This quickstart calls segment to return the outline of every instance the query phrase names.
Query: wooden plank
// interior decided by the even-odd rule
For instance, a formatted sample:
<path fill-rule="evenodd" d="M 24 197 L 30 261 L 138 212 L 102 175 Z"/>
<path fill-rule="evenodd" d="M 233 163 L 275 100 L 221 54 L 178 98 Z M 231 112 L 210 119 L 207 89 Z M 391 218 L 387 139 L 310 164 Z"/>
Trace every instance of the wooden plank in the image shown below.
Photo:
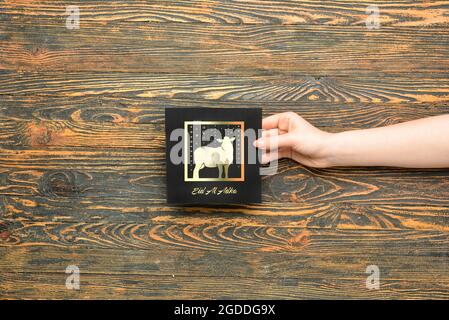
<path fill-rule="evenodd" d="M 109 107 L 96 107 L 97 101 L 91 101 L 92 105 L 82 105 L 70 104 L 50 106 L 44 102 L 33 106 L 16 107 L 6 102 L 0 103 L 0 146 L 8 147 L 17 147 L 21 149 L 78 148 L 96 148 L 147 149 L 159 151 L 165 147 L 164 114 L 165 102 L 150 103 L 144 102 L 131 105 L 125 104 Z M 296 112 L 318 127 L 331 132 L 338 132 L 356 129 L 377 127 L 421 118 L 449 113 L 449 105 L 443 105 L 436 107 L 428 104 L 417 106 L 393 106 L 372 104 L 361 106 L 350 106 L 330 104 L 323 106 L 314 103 L 310 105 L 299 105 L 285 104 L 271 105 L 264 108 L 264 117 L 279 112 L 292 111 Z M 219 108 L 223 103 L 208 103 Z M 205 103 L 198 102 L 203 108 Z M 189 105 L 196 105 L 192 100 Z M 7 107 L 1 107 L 2 103 Z"/>
<path fill-rule="evenodd" d="M 342 214 L 326 210 L 319 212 L 300 212 L 297 216 L 274 218 L 274 211 L 262 217 L 236 215 L 232 216 L 224 207 L 205 215 L 193 210 L 182 211 L 175 215 L 149 215 L 141 214 L 139 218 L 133 219 L 136 215 L 118 215 L 108 218 L 80 213 L 75 217 L 61 215 L 61 211 L 53 211 L 52 215 L 34 217 L 29 211 L 10 211 L 11 207 L 6 207 L 7 212 L 3 214 L 1 225 L 2 233 L 0 246 L 14 247 L 25 246 L 81 247 L 92 249 L 111 248 L 152 250 L 155 245 L 186 249 L 193 248 L 212 251 L 233 250 L 241 250 L 247 252 L 281 252 L 288 253 L 301 252 L 310 246 L 321 252 L 362 252 L 376 248 L 385 252 L 393 249 L 397 254 L 411 252 L 418 254 L 447 255 L 447 246 L 449 239 L 447 216 L 447 207 L 434 212 L 419 207 L 413 214 L 411 207 L 408 213 L 394 207 L 388 212 L 389 207 L 385 205 L 383 211 L 371 210 L 372 217 L 359 212 Z M 360 206 L 352 208 L 364 209 Z"/>
<path fill-rule="evenodd" d="M 407 73 L 423 73 L 432 75 L 446 73 L 449 68 L 449 59 L 447 52 L 449 41 L 447 28 L 396 28 L 386 27 L 373 31 L 361 26 L 342 27 L 338 26 L 262 25 L 220 25 L 175 23 L 169 24 L 131 22 L 115 26 L 103 25 L 96 22 L 86 23 L 78 30 L 66 30 L 64 21 L 31 21 L 27 23 L 19 21 L 0 21 L 0 27 L 3 31 L 0 46 L 3 58 L 0 62 L 0 70 L 19 72 L 45 72 L 49 70 L 63 72 L 123 72 L 254 75 L 275 74 L 303 74 L 317 76 L 375 73 L 380 77 L 384 74 Z M 98 76 L 93 79 L 104 79 Z"/>
<path fill-rule="evenodd" d="M 208 251 L 193 249 L 184 250 L 167 248 L 147 250 L 93 249 L 41 247 L 0 248 L 0 263 L 1 273 L 0 289 L 3 298 L 26 298 L 36 296 L 43 298 L 182 298 L 192 299 L 192 293 L 198 298 L 290 298 L 391 298 L 448 297 L 447 257 L 427 254 L 417 255 L 412 253 L 404 254 L 405 250 L 382 252 L 374 244 L 368 252 L 321 252 L 310 247 L 300 253 L 246 252 L 232 250 Z M 81 291 L 65 290 L 65 268 L 69 265 L 77 265 L 81 272 Z M 366 290 L 366 266 L 376 264 L 380 270 L 380 290 Z"/>
<path fill-rule="evenodd" d="M 357 230 L 412 230 L 447 231 L 449 224 L 448 216 L 449 210 L 447 205 L 437 205 L 438 201 L 420 200 L 409 200 L 400 198 L 395 201 L 377 200 L 332 201 L 321 200 L 322 202 L 310 200 L 282 202 L 278 200 L 265 201 L 262 205 L 228 206 L 215 207 L 211 206 L 202 207 L 194 206 L 170 206 L 166 204 L 162 190 L 150 192 L 139 198 L 130 194 L 131 190 L 118 195 L 104 194 L 106 190 L 92 196 L 64 198 L 56 196 L 2 196 L 0 204 L 1 220 L 6 225 L 14 225 L 14 221 L 32 221 L 36 223 L 47 223 L 51 216 L 51 221 L 73 223 L 83 222 L 88 223 L 119 223 L 125 221 L 141 224 L 150 223 L 201 226 L 205 227 L 225 224 L 247 225 L 253 227 L 266 227 L 273 226 L 288 227 L 333 228 Z M 264 194 L 264 200 L 270 197 Z"/>
<path fill-rule="evenodd" d="M 448 284 L 447 267 L 447 256 L 414 254 L 411 250 L 406 254 L 392 250 L 381 254 L 381 247 L 374 247 L 368 252 L 343 251 L 321 252 L 312 248 L 298 252 L 247 252 L 236 250 L 209 251 L 194 249 L 160 248 L 156 246 L 150 250 L 103 249 L 65 248 L 47 246 L 35 247 L 0 248 L 0 267 L 3 273 L 63 273 L 68 265 L 78 265 L 82 274 L 124 275 L 128 274 L 152 276 L 234 277 L 296 280 L 300 282 L 304 279 L 316 279 L 325 276 L 327 281 L 352 280 L 366 280 L 366 267 L 375 264 L 381 269 L 381 279 L 422 281 L 434 283 L 438 282 Z"/>
<path fill-rule="evenodd" d="M 86 275 L 82 276 L 81 290 L 66 290 L 65 283 L 67 275 L 62 273 L 54 274 L 45 274 L 1 273 L 0 278 L 0 289 L 4 299 L 32 299 L 44 297 L 54 299 L 198 299 L 364 299 L 427 299 L 431 297 L 435 299 L 447 299 L 448 295 L 447 285 L 438 282 L 424 283 L 411 280 L 407 282 L 398 280 L 386 280 L 383 284 L 382 290 L 367 290 L 364 284 L 364 280 L 342 280 L 338 283 L 319 279 L 313 279 L 301 281 L 286 279 L 235 278 L 217 277 L 158 277 L 131 275 Z"/>
<path fill-rule="evenodd" d="M 103 149 L 76 150 L 40 149 L 29 150 L 0 148 L 0 176 L 4 183 L 1 188 L 1 194 L 67 197 L 106 197 L 124 199 L 144 200 L 151 196 L 159 204 L 165 197 L 165 155 L 163 150 Z M 448 183 L 447 179 L 448 169 L 414 170 L 387 168 L 340 168 L 318 169 L 306 168 L 291 161 L 281 160 L 276 175 L 263 177 L 263 189 L 264 201 L 307 203 L 320 203 L 324 201 L 343 203 L 348 201 L 360 203 L 382 203 L 433 204 L 444 205 L 448 203 Z"/>
<path fill-rule="evenodd" d="M 194 226 L 132 225 L 124 223 L 116 224 L 71 224 L 50 223 L 33 223 L 16 233 L 2 239 L 1 246 L 13 247 L 0 249 L 0 264 L 4 269 L 1 288 L 6 297 L 34 295 L 44 288 L 33 291 L 41 284 L 52 292 L 51 297 L 61 297 L 65 276 L 63 271 L 66 264 L 79 264 L 82 271 L 83 290 L 77 293 L 79 297 L 87 298 L 86 293 L 101 298 L 117 296 L 117 292 L 110 293 L 107 288 L 114 287 L 115 281 L 119 282 L 127 297 L 161 294 L 165 297 L 180 297 L 163 286 L 164 279 L 179 279 L 177 290 L 182 291 L 186 284 L 181 278 L 199 279 L 189 290 L 197 289 L 199 298 L 209 297 L 203 286 L 216 285 L 215 279 L 227 280 L 230 291 L 228 297 L 247 297 L 295 298 L 352 297 L 366 298 L 374 294 L 376 298 L 412 297 L 437 297 L 447 295 L 447 248 L 448 232 L 341 230 L 336 229 L 256 227 L 226 224 L 219 227 L 214 223 L 205 228 L 199 229 Z M 381 270 L 381 290 L 367 291 L 364 286 L 366 265 L 377 264 Z M 279 284 L 280 288 L 269 286 L 256 296 L 259 281 L 264 283 Z M 246 290 L 233 289 L 233 283 L 241 285 L 242 281 L 248 281 Z M 103 279 L 103 293 L 97 292 L 94 283 Z M 13 243 L 19 233 L 28 235 L 27 239 Z M 220 287 L 215 291 L 219 295 L 229 292 Z M 151 286 L 142 279 L 152 279 Z M 134 278 L 133 282 L 125 281 Z"/>
<path fill-rule="evenodd" d="M 18 134 L 27 134 L 25 129 L 17 127 L 19 122 L 26 122 L 33 124 L 59 122 L 63 127 L 88 125 L 92 123 L 101 123 L 113 131 L 113 126 L 122 127 L 126 131 L 126 125 L 152 124 L 141 127 L 151 131 L 151 135 L 160 134 L 164 120 L 164 110 L 168 107 L 173 107 L 242 108 L 263 107 L 263 117 L 280 112 L 292 111 L 296 112 L 318 127 L 324 127 L 328 130 L 340 130 L 357 129 L 382 126 L 425 117 L 449 113 L 449 103 L 445 101 L 444 93 L 433 95 L 434 102 L 419 102 L 426 99 L 424 94 L 413 101 L 405 102 L 392 102 L 392 98 L 387 98 L 381 102 L 356 102 L 348 100 L 337 102 L 330 101 L 331 96 L 322 96 L 315 100 L 301 99 L 297 101 L 274 101 L 267 96 L 266 100 L 251 99 L 250 95 L 245 99 L 240 98 L 230 99 L 226 95 L 215 100 L 200 96 L 196 97 L 192 92 L 192 96 L 187 95 L 183 98 L 144 98 L 133 94 L 127 95 L 104 94 L 97 96 L 72 97 L 69 101 L 60 95 L 39 97 L 28 95 L 24 96 L 10 95 L 2 95 L 0 101 L 0 113 L 1 129 L 5 128 L 5 133 L 14 128 L 18 130 Z"/>
<path fill-rule="evenodd" d="M 65 21 L 66 6 L 71 5 L 79 6 L 83 22 L 111 23 L 118 22 L 189 23 L 234 24 L 276 24 L 339 25 L 365 25 L 367 14 L 366 10 L 369 5 L 378 5 L 380 12 L 381 26 L 415 26 L 420 27 L 439 26 L 444 27 L 449 24 L 448 12 L 449 8 L 449 1 L 419 1 L 405 0 L 392 2 L 383 0 L 371 0 L 355 1 L 339 0 L 327 1 L 311 0 L 303 1 L 281 0 L 270 1 L 252 0 L 239 0 L 230 2 L 225 0 L 184 0 L 151 2 L 138 0 L 122 2 L 110 1 L 106 3 L 95 1 L 63 1 L 48 0 L 39 2 L 19 1 L 4 1 L 2 8 L 3 20 L 9 21 L 17 19 L 43 19 Z"/>
<path fill-rule="evenodd" d="M 146 124 L 101 122 L 56 121 L 18 121 L 0 118 L 0 145 L 7 146 L 16 146 L 20 148 L 28 147 L 41 149 L 50 147 L 73 148 L 112 148 L 159 149 L 164 148 L 165 144 L 165 134 L 163 131 L 163 123 Z M 114 115 L 106 111 L 102 116 L 110 117 Z"/>
<path fill-rule="evenodd" d="M 295 106 L 299 103 L 319 105 L 320 103 L 331 104 L 373 104 L 406 105 L 418 103 L 441 104 L 447 105 L 449 98 L 449 73 L 431 75 L 421 74 L 401 74 L 389 75 L 369 74 L 340 77 L 334 76 L 280 75 L 252 75 L 236 76 L 220 75 L 156 74 L 108 72 L 96 73 L 73 73 L 65 72 L 25 73 L 3 72 L 0 76 L 0 87 L 1 105 L 3 109 L 17 105 L 32 107 L 37 103 L 41 106 L 45 103 L 54 104 L 58 102 L 67 107 L 73 98 L 74 105 L 89 103 L 101 109 L 106 106 L 119 108 L 145 102 L 149 103 L 161 101 L 168 105 L 178 105 L 184 100 L 204 103 L 215 102 L 253 103 L 268 107 L 272 103 L 288 103 Z"/>

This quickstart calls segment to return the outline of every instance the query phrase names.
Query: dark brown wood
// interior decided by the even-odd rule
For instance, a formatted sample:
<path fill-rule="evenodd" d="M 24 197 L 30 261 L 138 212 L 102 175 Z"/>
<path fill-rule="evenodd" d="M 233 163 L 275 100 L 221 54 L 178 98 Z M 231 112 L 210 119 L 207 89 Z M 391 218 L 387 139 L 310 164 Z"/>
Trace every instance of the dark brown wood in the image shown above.
<path fill-rule="evenodd" d="M 447 73 L 449 62 L 446 49 L 449 43 L 448 28 L 434 28 L 386 27 L 376 30 L 369 30 L 364 26 L 254 25 L 230 25 L 175 23 L 114 22 L 106 25 L 86 22 L 79 30 L 65 30 L 65 21 L 47 20 L 24 24 L 20 21 L 0 21 L 0 25 L 5 39 L 0 47 L 4 57 L 0 63 L 0 70 L 10 70 L 19 72 L 60 71 L 60 76 L 70 80 L 68 72 L 124 72 L 252 75 L 256 74 L 304 74 L 317 77 L 374 73 L 378 76 L 399 73 L 418 73 L 433 74 Z M 98 75 L 90 79 L 107 81 L 108 77 Z"/>
<path fill-rule="evenodd" d="M 397 256 L 393 247 L 380 255 L 374 248 L 384 249 L 387 244 L 375 243 L 369 246 L 372 255 L 362 255 L 349 251 L 342 253 L 309 247 L 300 251 L 281 252 L 247 252 L 222 249 L 213 251 L 188 248 L 155 250 L 85 249 L 65 249 L 50 247 L 18 248 L 1 252 L 0 266 L 4 271 L 0 276 L 0 289 L 9 298 L 29 298 L 50 290 L 53 298 L 139 298 L 143 299 L 199 298 L 231 298 L 236 297 L 257 299 L 264 298 L 284 299 L 319 298 L 352 298 L 356 296 L 362 298 L 447 298 L 446 257 L 437 255 L 407 255 L 405 248 L 411 244 L 404 242 L 404 252 L 399 251 Z M 365 290 L 366 266 L 374 263 L 384 265 L 382 290 Z M 84 272 L 81 278 L 81 291 L 65 290 L 65 275 L 60 271 L 70 264 L 78 264 Z M 9 267 L 16 264 L 24 265 L 20 272 Z M 432 266 L 432 273 L 416 271 Z"/>
<path fill-rule="evenodd" d="M 287 299 L 320 298 L 377 298 L 388 299 L 449 298 L 449 169 L 417 170 L 386 168 L 347 168 L 313 169 L 282 159 L 276 175 L 263 178 L 263 204 L 257 205 L 196 207 L 166 206 L 165 197 L 164 109 L 168 107 L 262 107 L 264 116 L 283 111 L 295 111 L 315 125 L 332 132 L 381 126 L 449 112 L 449 1 L 295 1 L 225 0 L 171 1 L 2 1 L 0 10 L 0 298 L 166 299 L 187 298 L 264 298 Z M 66 5 L 80 5 L 82 26 L 78 31 L 65 29 Z M 76 264 L 81 270 L 81 291 L 65 289 L 65 267 Z M 370 3 L 380 6 L 381 29 L 369 31 L 365 26 L 366 8 Z M 367 265 L 380 267 L 380 290 L 368 290 L 365 285 Z"/>
<path fill-rule="evenodd" d="M 384 103 L 392 105 L 408 103 L 449 103 L 449 85 L 446 72 L 439 74 L 414 74 L 409 72 L 386 75 L 371 73 L 360 75 L 338 76 L 270 75 L 202 75 L 178 73 L 174 74 L 155 74 L 114 72 L 78 73 L 49 71 L 45 73 L 25 73 L 5 72 L 0 74 L 0 94 L 5 95 L 2 106 L 12 103 L 23 106 L 32 105 L 36 102 L 56 103 L 54 99 L 67 106 L 67 98 L 85 104 L 83 98 L 97 98 L 90 100 L 90 104 L 96 104 L 103 107 L 103 101 L 110 106 L 121 107 L 136 103 L 148 103 L 164 99 L 166 106 L 184 99 L 194 103 L 201 101 L 231 101 L 267 103 L 270 109 L 272 103 L 290 103 L 289 107 L 300 104 L 304 105 L 323 103 L 343 103 L 345 109 L 349 104 Z M 121 100 L 110 101 L 111 96 Z"/>
<path fill-rule="evenodd" d="M 449 25 L 447 14 L 449 7 L 446 1 L 421 1 L 405 0 L 394 2 L 378 0 L 346 1 L 342 0 L 328 1 L 309 0 L 305 1 L 279 0 L 273 1 L 251 0 L 228 1 L 224 0 L 167 0 L 154 3 L 146 1 L 132 0 L 110 3 L 101 3 L 97 1 L 79 1 L 70 1 L 70 5 L 78 5 L 83 15 L 83 21 L 99 23 L 122 22 L 190 23 L 233 24 L 271 24 L 346 25 L 357 26 L 365 24 L 367 5 L 377 5 L 382 15 L 382 24 L 386 26 L 413 26 L 420 27 L 439 26 L 444 27 Z M 65 12 L 67 1 L 53 0 L 35 2 L 23 1 L 6 1 L 2 9 L 9 19 L 13 21 L 18 18 L 61 20 L 61 14 Z"/>

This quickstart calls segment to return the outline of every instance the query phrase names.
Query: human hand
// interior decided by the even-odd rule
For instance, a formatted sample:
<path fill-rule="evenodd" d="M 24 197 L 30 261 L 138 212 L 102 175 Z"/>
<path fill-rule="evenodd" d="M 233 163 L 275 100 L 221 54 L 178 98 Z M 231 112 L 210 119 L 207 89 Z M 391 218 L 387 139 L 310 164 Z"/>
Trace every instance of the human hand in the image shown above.
<path fill-rule="evenodd" d="M 262 137 L 255 141 L 254 145 L 259 148 L 265 151 L 262 156 L 261 163 L 267 163 L 282 158 L 290 158 L 307 166 L 320 168 L 332 166 L 328 150 L 330 145 L 330 138 L 334 135 L 318 129 L 294 112 L 286 112 L 273 115 L 263 119 L 262 126 L 263 130 Z"/>

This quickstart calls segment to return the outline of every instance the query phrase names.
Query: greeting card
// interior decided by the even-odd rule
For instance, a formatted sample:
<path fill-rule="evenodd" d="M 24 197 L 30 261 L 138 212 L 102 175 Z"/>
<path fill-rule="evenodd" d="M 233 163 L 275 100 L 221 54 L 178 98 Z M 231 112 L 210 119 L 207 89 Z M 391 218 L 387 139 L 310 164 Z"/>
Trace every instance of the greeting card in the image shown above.
<path fill-rule="evenodd" d="M 248 109 L 238 108 L 167 108 L 165 113 L 167 174 L 167 203 L 192 204 L 205 204 L 256 203 L 261 202 L 261 183 L 257 150 L 252 143 L 259 137 L 261 125 L 261 108 Z"/>

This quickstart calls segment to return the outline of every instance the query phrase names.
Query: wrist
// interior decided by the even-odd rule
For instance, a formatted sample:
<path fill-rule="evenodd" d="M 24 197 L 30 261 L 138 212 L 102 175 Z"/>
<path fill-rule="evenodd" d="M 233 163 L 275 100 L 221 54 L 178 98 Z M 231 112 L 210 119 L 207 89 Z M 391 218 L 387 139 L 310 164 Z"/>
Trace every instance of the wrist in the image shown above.
<path fill-rule="evenodd" d="M 326 167 L 330 167 L 351 165 L 349 160 L 352 158 L 351 154 L 350 139 L 351 131 L 346 131 L 338 133 L 332 133 L 327 136 L 325 144 L 324 153 L 323 151 Z"/>

